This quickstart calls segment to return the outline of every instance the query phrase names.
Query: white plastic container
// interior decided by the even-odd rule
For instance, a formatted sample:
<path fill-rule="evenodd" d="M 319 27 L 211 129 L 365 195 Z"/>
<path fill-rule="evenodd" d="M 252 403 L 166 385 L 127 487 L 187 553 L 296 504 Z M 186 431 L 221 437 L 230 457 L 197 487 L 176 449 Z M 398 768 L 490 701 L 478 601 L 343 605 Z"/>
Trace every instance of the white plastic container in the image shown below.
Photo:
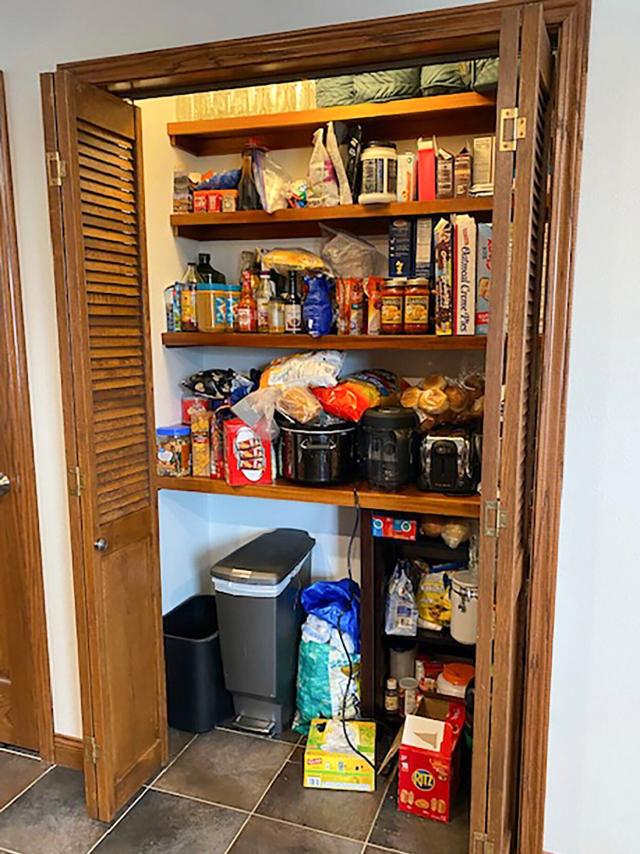
<path fill-rule="evenodd" d="M 361 156 L 362 170 L 362 179 L 361 190 L 358 200 L 360 204 L 383 204 L 397 201 L 397 152 L 395 143 L 378 141 L 367 144 Z"/>
<path fill-rule="evenodd" d="M 453 638 L 460 643 L 471 645 L 476 643 L 477 635 L 478 607 L 478 584 L 477 575 L 468 569 L 451 574 L 451 620 L 450 631 Z"/>

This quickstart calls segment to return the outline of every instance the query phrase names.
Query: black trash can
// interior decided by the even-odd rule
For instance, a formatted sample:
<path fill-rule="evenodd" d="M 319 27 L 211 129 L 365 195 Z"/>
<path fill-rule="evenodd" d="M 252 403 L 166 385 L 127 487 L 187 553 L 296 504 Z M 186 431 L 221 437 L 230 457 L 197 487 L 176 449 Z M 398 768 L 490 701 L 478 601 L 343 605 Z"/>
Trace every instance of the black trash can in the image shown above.
<path fill-rule="evenodd" d="M 225 687 L 221 660 L 215 595 L 195 595 L 186 600 L 163 617 L 168 709 L 168 719 L 170 726 L 182 730 L 197 733 L 206 732 L 233 714 L 233 705 L 231 696 Z"/>

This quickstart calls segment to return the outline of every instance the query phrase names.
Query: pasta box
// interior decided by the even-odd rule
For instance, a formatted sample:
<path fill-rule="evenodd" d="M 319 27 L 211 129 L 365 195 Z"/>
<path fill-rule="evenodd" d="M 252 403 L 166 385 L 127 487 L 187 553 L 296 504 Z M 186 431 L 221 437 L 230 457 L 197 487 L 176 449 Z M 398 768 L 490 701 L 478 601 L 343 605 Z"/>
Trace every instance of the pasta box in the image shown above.
<path fill-rule="evenodd" d="M 274 465 L 272 444 L 269 440 L 260 436 L 240 419 L 225 420 L 223 428 L 224 434 L 224 447 L 225 479 L 228 484 L 234 486 L 274 483 Z"/>
<path fill-rule="evenodd" d="M 465 718 L 465 708 L 462 702 L 423 697 L 415 715 L 406 715 L 399 748 L 398 807 L 401 811 L 443 822 L 450 821 L 451 808 L 460 782 L 461 739 Z"/>
<path fill-rule="evenodd" d="M 375 752 L 376 726 L 374 722 L 351 720 L 346 722 L 350 739 L 360 752 L 354 752 L 345 738 L 342 721 L 338 719 L 319 719 L 312 719 L 305 749 L 303 785 L 308 788 L 359 791 L 371 792 L 375 790 Z"/>

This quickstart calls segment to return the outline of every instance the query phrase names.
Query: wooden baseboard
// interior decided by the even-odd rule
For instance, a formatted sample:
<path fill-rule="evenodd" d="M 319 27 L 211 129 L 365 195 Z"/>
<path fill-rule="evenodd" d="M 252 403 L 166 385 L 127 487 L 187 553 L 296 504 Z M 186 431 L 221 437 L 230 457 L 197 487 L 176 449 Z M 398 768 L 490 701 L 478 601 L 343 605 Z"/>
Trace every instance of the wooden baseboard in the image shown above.
<path fill-rule="evenodd" d="M 83 770 L 84 752 L 83 740 L 79 738 L 55 733 L 54 739 L 55 762 L 60 765 L 79 770 Z"/>

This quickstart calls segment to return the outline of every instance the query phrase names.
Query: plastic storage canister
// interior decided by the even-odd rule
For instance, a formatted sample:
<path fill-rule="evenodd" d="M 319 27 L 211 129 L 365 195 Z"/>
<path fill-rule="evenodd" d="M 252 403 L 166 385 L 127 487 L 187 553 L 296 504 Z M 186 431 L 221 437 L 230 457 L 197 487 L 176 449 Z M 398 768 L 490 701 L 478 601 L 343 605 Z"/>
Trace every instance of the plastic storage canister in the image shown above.
<path fill-rule="evenodd" d="M 164 427 L 158 427 L 156 431 L 157 461 L 157 475 L 162 476 L 171 476 L 175 477 L 188 476 L 191 470 L 191 444 L 190 427 L 181 424 Z"/>
<path fill-rule="evenodd" d="M 413 676 L 415 669 L 415 659 L 416 653 L 415 646 L 409 647 L 399 645 L 390 647 L 390 664 L 389 668 L 391 676 L 399 680 L 405 677 Z"/>
<path fill-rule="evenodd" d="M 384 141 L 372 141 L 366 145 L 361 156 L 362 170 L 362 178 L 361 191 L 358 200 L 360 204 L 375 204 L 388 203 L 396 201 L 397 191 L 397 152 L 395 143 Z"/>
<path fill-rule="evenodd" d="M 477 636 L 478 604 L 478 584 L 477 575 L 468 569 L 451 574 L 451 620 L 450 631 L 453 638 L 460 643 L 467 644 L 475 644 Z"/>
<path fill-rule="evenodd" d="M 398 334 L 403 332 L 404 324 L 404 301 L 407 278 L 388 278 L 381 293 L 381 332 L 384 334 Z"/>
<path fill-rule="evenodd" d="M 413 278 L 407 280 L 404 295 L 404 333 L 409 334 L 427 334 L 429 326 L 429 300 L 430 296 L 429 283 L 426 278 Z"/>
<path fill-rule="evenodd" d="M 437 679 L 437 690 L 439 694 L 457 697 L 464 698 L 467 686 L 474 676 L 474 667 L 469 664 L 455 662 L 446 664 Z"/>
<path fill-rule="evenodd" d="M 197 326 L 200 331 L 207 332 L 221 332 L 226 330 L 226 286 L 222 284 L 200 283 L 196 287 L 196 306 Z M 220 303 L 225 311 L 221 316 L 220 312 Z"/>
<path fill-rule="evenodd" d="M 403 703 L 403 711 L 404 715 L 414 714 L 417 708 L 418 702 L 418 682 L 413 676 L 403 678 L 399 681 L 400 691 Z"/>

